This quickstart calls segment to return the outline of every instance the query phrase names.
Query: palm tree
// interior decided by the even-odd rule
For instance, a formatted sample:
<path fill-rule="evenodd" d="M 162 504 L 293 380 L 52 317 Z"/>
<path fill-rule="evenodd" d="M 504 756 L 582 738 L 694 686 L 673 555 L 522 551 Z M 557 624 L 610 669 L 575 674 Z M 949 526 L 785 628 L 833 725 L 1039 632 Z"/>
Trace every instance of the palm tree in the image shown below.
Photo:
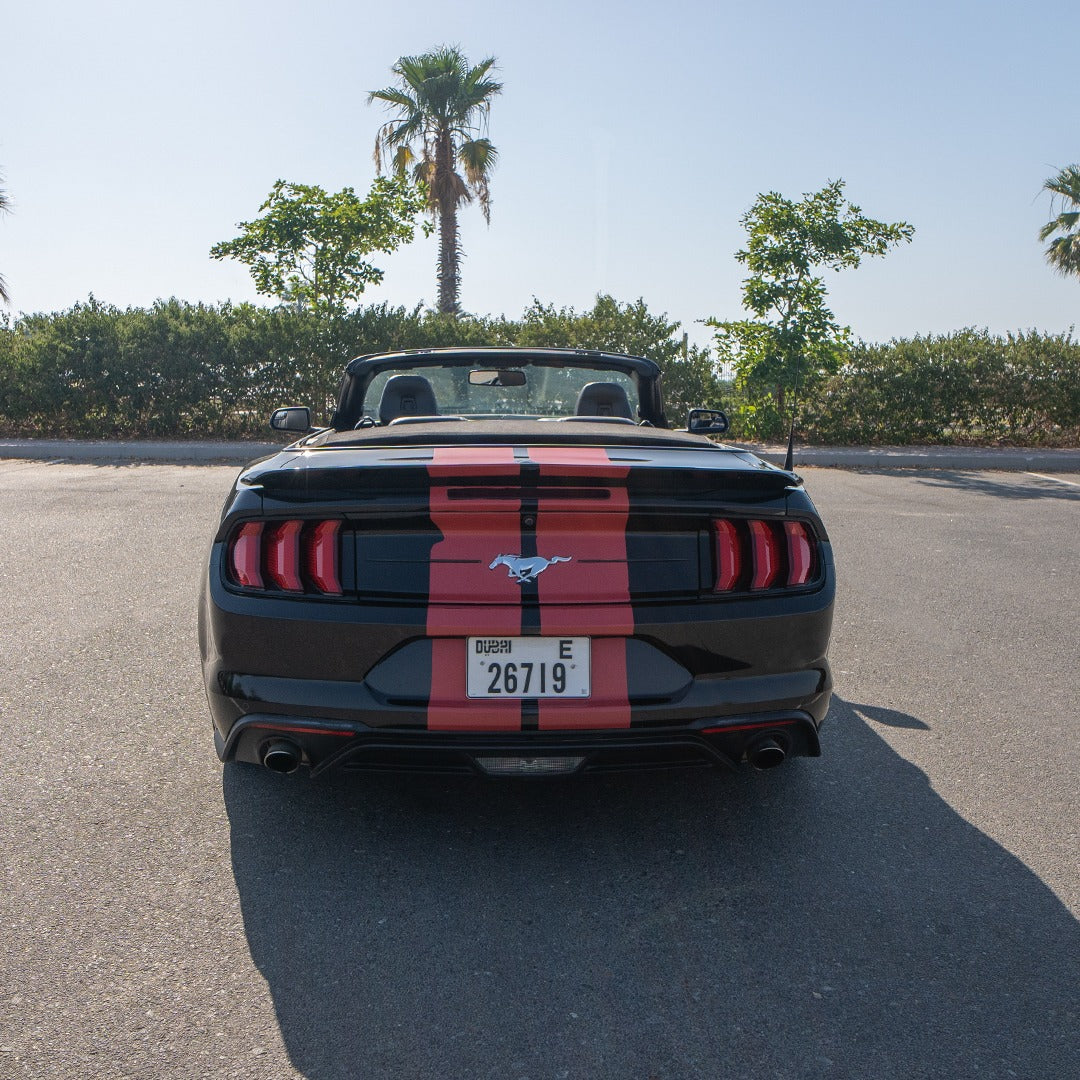
<path fill-rule="evenodd" d="M 7 195 L 1 187 L 0 190 L 0 214 L 7 213 L 10 209 L 10 204 Z M 10 297 L 7 291 L 6 283 L 2 275 L 0 275 L 0 301 L 10 304 Z"/>
<path fill-rule="evenodd" d="M 490 219 L 489 177 L 498 153 L 486 135 L 491 99 L 502 91 L 502 84 L 488 77 L 496 58 L 489 57 L 472 68 L 457 47 L 444 46 L 422 55 L 401 57 L 391 70 L 398 78 L 398 85 L 370 92 L 367 102 L 382 101 L 397 114 L 378 131 L 374 157 L 379 173 L 387 162 L 400 176 L 412 165 L 415 178 L 426 182 L 430 209 L 439 226 L 439 249 L 438 264 L 439 312 L 457 315 L 460 311 L 460 250 L 457 215 L 458 207 L 476 197 L 488 223 Z"/>
<path fill-rule="evenodd" d="M 1052 198 L 1051 211 L 1058 202 L 1062 211 L 1039 231 L 1039 240 L 1044 241 L 1057 231 L 1061 233 L 1046 247 L 1046 258 L 1052 267 L 1064 275 L 1073 274 L 1080 275 L 1080 166 L 1074 164 L 1064 168 L 1054 177 L 1045 181 L 1043 190 L 1050 191 Z"/>

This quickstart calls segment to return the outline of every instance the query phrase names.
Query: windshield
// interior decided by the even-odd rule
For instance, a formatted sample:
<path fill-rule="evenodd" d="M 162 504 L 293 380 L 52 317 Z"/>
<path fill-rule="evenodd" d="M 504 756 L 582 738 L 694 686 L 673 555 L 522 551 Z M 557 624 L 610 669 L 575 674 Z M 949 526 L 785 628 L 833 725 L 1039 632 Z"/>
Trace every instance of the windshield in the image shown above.
<path fill-rule="evenodd" d="M 362 413 L 376 422 L 393 414 L 415 413 L 425 415 L 482 417 L 491 418 L 590 415 L 624 416 L 635 421 L 639 415 L 638 389 L 634 378 L 626 371 L 523 362 L 492 371 L 491 364 L 479 359 L 475 365 L 413 366 L 398 371 L 388 370 L 377 373 L 365 389 Z M 401 409 L 399 399 L 402 393 L 412 394 L 412 408 Z M 418 377 L 427 383 L 392 381 L 403 376 L 410 381 Z"/>

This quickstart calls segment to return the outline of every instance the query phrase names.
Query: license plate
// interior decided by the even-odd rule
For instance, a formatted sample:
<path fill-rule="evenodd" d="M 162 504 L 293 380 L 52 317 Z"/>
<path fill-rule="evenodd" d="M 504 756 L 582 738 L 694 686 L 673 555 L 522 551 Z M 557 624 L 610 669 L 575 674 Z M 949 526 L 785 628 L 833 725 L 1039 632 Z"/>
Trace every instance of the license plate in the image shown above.
<path fill-rule="evenodd" d="M 589 637 L 475 637 L 467 639 L 467 694 L 469 698 L 503 699 L 508 698 L 589 698 L 591 690 L 590 641 Z"/>

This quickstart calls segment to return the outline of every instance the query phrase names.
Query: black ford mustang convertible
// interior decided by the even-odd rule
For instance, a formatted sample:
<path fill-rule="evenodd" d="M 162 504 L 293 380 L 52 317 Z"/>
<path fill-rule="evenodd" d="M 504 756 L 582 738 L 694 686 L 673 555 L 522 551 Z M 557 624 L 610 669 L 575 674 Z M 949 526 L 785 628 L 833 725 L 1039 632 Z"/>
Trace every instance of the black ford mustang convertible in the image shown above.
<path fill-rule="evenodd" d="M 710 438 L 727 428 L 722 412 L 692 409 L 684 430 L 671 429 L 662 409 L 659 367 L 647 359 L 593 352 L 537 349 L 446 349 L 360 357 L 347 366 L 330 427 L 312 432 L 307 408 L 278 409 L 270 424 L 305 437 L 240 472 L 222 513 L 201 598 L 199 632 L 204 675 L 219 755 L 280 771 L 397 770 L 536 776 L 667 766 L 778 765 L 790 755 L 819 755 L 818 731 L 830 701 L 831 677 L 826 657 L 835 594 L 829 537 L 797 476 Z"/>

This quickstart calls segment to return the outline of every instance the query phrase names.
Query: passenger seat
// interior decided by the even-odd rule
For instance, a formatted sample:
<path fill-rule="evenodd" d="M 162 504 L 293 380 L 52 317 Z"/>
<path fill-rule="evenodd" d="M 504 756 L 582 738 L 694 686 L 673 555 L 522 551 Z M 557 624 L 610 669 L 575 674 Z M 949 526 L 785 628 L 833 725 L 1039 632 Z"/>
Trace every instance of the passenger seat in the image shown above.
<path fill-rule="evenodd" d="M 633 416 L 627 395 L 624 389 L 617 384 L 608 382 L 593 382 L 585 385 L 581 390 L 578 397 L 575 410 L 575 416 L 620 417 L 633 421 Z"/>

